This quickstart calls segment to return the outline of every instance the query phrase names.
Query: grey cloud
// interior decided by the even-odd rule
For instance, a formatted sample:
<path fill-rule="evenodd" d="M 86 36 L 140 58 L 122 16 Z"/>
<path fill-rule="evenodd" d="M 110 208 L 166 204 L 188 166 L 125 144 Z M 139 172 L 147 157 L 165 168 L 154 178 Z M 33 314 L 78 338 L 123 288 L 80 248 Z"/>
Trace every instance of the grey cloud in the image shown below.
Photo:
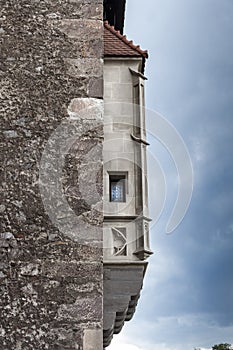
<path fill-rule="evenodd" d="M 233 217 L 233 189 L 232 185 L 233 173 L 232 151 L 233 147 L 233 43 L 232 39 L 233 25 L 233 0 L 145 0 L 142 6 L 141 0 L 127 0 L 126 33 L 144 48 L 149 49 L 150 59 L 147 64 L 147 74 L 149 78 L 147 86 L 147 107 L 156 110 L 165 116 L 177 129 L 183 137 L 188 147 L 193 160 L 194 172 L 194 189 L 192 202 L 186 216 L 176 231 L 169 237 L 164 234 L 167 221 L 176 196 L 175 169 L 169 157 L 158 143 L 151 142 L 151 150 L 161 163 L 168 185 L 168 193 L 163 213 L 151 233 L 154 253 L 147 274 L 143 296 L 139 303 L 135 318 L 126 327 L 122 333 L 143 349 L 157 349 L 157 344 L 164 344 L 165 350 L 192 350 L 197 346 L 209 348 L 215 343 L 226 342 L 233 343 Z M 149 183 L 155 181 L 156 174 L 150 173 Z M 151 205 L 151 213 L 154 207 L 155 192 Z M 148 167 L 152 171 L 154 166 Z M 156 190 L 155 183 L 152 190 Z"/>

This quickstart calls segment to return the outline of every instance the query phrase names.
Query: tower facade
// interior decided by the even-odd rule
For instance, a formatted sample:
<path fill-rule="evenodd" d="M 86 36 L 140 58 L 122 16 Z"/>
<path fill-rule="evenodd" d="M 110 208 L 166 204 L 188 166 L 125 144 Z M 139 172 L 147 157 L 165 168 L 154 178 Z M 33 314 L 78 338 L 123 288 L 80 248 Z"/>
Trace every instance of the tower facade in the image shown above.
<path fill-rule="evenodd" d="M 144 83 L 146 79 L 144 75 L 145 60 L 148 56 L 147 51 L 143 51 L 140 47 L 135 45 L 121 34 L 121 28 L 117 30 L 105 20 L 104 25 L 104 144 L 103 152 L 104 166 L 104 219 L 103 236 L 104 258 L 104 346 L 108 346 L 113 336 L 121 331 L 125 321 L 129 321 L 133 317 L 140 294 L 147 265 L 146 259 L 152 254 L 149 243 L 149 225 L 150 221 L 148 209 L 147 169 L 146 152 L 148 144 L 146 140 L 145 112 L 144 101 Z M 116 13 L 115 19 L 118 24 Z"/>
<path fill-rule="evenodd" d="M 42 350 L 78 350 L 102 349 L 102 324 L 103 314 L 102 305 L 103 287 L 102 229 L 103 213 L 96 208 L 102 204 L 102 178 L 101 174 L 103 133 L 102 85 L 103 73 L 103 0 L 79 0 L 75 1 L 31 0 L 14 1 L 6 0 L 1 3 L 1 94 L 1 122 L 0 145 L 1 149 L 0 230 L 0 350 Z M 97 165 L 100 170 L 94 178 L 90 176 Z"/>
<path fill-rule="evenodd" d="M 1 87 L 1 123 L 0 144 L 1 148 L 0 249 L 0 350 L 41 350 L 101 350 L 109 345 L 114 333 L 119 333 L 125 321 L 132 318 L 137 304 L 147 264 L 145 260 L 151 253 L 149 245 L 149 224 L 147 196 L 146 147 L 144 104 L 144 69 L 147 52 L 134 45 L 123 36 L 125 0 L 87 0 L 43 1 L 32 0 L 10 1 L 3 2 L 0 32 L 2 46 Z M 103 104 L 103 80 L 105 87 L 104 92 L 105 108 Z M 110 22 L 103 22 L 103 15 Z"/>

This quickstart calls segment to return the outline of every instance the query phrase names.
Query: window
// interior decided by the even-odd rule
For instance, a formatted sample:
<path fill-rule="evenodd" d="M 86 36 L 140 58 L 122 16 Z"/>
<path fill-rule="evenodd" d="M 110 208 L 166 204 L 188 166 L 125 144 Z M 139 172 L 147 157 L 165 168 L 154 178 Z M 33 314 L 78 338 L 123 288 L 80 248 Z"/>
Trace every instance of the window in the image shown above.
<path fill-rule="evenodd" d="M 127 254 L 127 243 L 126 232 L 126 228 L 124 227 L 112 227 L 113 241 L 113 254 L 116 256 L 126 256 Z"/>
<path fill-rule="evenodd" d="M 145 139 L 146 134 L 145 127 L 145 118 L 144 97 L 144 81 L 146 78 L 141 74 L 131 69 L 130 68 L 131 75 L 132 74 L 133 88 L 133 92 L 134 114 L 134 136 L 139 137 L 137 138 Z"/>
<path fill-rule="evenodd" d="M 110 192 L 110 201 L 113 202 L 126 202 L 126 175 L 120 174 L 116 175 L 111 175 L 109 176 Z"/>

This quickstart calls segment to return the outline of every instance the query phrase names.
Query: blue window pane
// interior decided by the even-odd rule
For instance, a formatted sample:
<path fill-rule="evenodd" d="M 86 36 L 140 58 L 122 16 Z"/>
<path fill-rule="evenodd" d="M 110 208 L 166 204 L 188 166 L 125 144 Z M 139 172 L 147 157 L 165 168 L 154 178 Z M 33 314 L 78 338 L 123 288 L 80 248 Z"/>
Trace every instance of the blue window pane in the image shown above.
<path fill-rule="evenodd" d="M 110 201 L 115 202 L 125 202 L 125 177 L 117 178 L 114 174 L 114 176 L 110 176 Z"/>
<path fill-rule="evenodd" d="M 123 183 L 121 182 L 117 182 L 119 183 L 113 183 L 112 186 L 112 201 L 123 201 L 124 196 L 123 187 Z"/>

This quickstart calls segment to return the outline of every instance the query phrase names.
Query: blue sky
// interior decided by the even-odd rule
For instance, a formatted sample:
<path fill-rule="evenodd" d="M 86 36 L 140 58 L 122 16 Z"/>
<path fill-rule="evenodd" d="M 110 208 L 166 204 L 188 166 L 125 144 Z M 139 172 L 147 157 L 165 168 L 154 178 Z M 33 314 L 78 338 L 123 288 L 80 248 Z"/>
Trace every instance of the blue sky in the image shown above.
<path fill-rule="evenodd" d="M 214 344 L 222 342 L 233 343 L 233 190 L 232 182 L 233 176 L 232 150 L 233 146 L 233 0 L 143 0 L 127 0 L 127 7 L 125 33 L 144 49 L 148 49 L 150 57 L 147 63 L 146 75 L 149 79 L 147 83 L 147 108 L 157 111 L 173 124 L 184 140 L 190 152 L 194 173 L 194 187 L 192 201 L 184 219 L 178 228 L 170 235 L 166 235 L 165 228 L 176 198 L 177 190 L 176 169 L 165 149 L 158 141 L 151 139 L 150 152 L 159 160 L 167 181 L 167 195 L 164 210 L 159 220 L 152 225 L 151 232 L 152 247 L 155 253 L 150 259 L 150 265 L 146 276 L 143 292 L 134 319 L 126 324 L 120 335 L 116 336 L 109 350 L 192 350 L 196 347 L 209 348 Z M 153 170 L 153 164 L 149 164 L 150 200 L 150 211 L 153 219 L 156 206 L 156 174 Z"/>

